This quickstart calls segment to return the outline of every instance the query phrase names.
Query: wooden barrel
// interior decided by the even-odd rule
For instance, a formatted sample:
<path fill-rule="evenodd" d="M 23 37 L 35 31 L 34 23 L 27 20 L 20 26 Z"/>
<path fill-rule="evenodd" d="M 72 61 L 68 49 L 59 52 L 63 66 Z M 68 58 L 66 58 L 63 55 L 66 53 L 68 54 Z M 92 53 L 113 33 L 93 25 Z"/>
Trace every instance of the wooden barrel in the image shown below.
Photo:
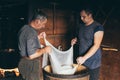
<path fill-rule="evenodd" d="M 88 70 L 85 66 L 81 65 L 78 67 L 76 73 L 73 75 L 66 75 L 56 74 L 52 73 L 52 70 L 50 65 L 48 65 L 43 68 L 43 72 L 44 80 L 89 80 L 89 74 Z M 76 64 L 73 64 L 74 67 Z"/>

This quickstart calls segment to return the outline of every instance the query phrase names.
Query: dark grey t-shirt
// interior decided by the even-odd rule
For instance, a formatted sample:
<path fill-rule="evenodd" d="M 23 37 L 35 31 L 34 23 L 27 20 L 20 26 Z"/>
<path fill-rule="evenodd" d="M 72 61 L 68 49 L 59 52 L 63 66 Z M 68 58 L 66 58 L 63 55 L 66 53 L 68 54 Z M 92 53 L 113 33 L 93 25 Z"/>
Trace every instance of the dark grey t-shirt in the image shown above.
<path fill-rule="evenodd" d="M 103 31 L 103 26 L 99 24 L 99 23 L 95 21 L 96 22 L 94 22 L 90 25 L 89 26 L 81 25 L 80 26 L 78 37 L 79 45 L 79 56 L 85 55 L 88 50 L 93 46 L 94 40 L 94 34 L 98 31 Z M 86 66 L 91 69 L 93 69 L 99 67 L 101 64 L 101 52 L 100 48 L 99 48 L 94 55 L 87 60 L 86 61 L 84 64 Z"/>
<path fill-rule="evenodd" d="M 37 49 L 40 48 L 40 44 L 37 36 L 38 35 L 36 30 L 30 26 L 28 25 L 24 25 L 20 30 L 18 34 L 18 38 L 19 36 L 18 41 L 18 45 L 21 56 L 28 56 L 34 54 Z"/>

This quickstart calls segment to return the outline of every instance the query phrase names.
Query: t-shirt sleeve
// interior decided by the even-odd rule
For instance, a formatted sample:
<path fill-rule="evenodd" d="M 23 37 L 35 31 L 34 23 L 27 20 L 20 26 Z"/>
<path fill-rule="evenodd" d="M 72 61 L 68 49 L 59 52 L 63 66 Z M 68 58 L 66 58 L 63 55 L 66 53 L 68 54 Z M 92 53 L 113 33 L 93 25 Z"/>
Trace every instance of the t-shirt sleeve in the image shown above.
<path fill-rule="evenodd" d="M 94 31 L 94 33 L 98 31 L 104 31 L 104 30 L 103 26 L 97 26 Z"/>
<path fill-rule="evenodd" d="M 39 47 L 40 49 L 40 44 L 38 38 L 32 38 L 28 40 L 27 41 L 27 50 L 28 56 L 34 54 Z"/>

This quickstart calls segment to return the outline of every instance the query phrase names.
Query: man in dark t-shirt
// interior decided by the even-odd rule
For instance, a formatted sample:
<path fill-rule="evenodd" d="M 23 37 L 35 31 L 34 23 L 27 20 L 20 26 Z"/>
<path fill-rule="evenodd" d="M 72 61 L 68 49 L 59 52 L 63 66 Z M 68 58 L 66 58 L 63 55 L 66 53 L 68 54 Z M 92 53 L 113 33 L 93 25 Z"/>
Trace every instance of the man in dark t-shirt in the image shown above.
<path fill-rule="evenodd" d="M 43 12 L 39 11 L 40 12 L 35 12 L 30 23 L 28 25 L 24 25 L 20 30 L 18 33 L 18 42 L 19 52 L 22 58 L 21 59 L 19 63 L 18 68 L 20 72 L 20 73 L 25 80 L 38 80 L 42 79 L 40 77 L 40 61 L 39 59 L 42 54 L 46 53 L 50 53 L 51 51 L 51 47 L 49 46 L 47 46 L 43 48 L 40 47 L 41 45 L 39 41 L 40 37 L 41 38 L 47 37 L 46 36 L 45 32 L 40 32 L 42 33 L 38 34 L 39 29 L 44 28 L 46 23 L 47 23 L 47 18 L 45 14 Z"/>
<path fill-rule="evenodd" d="M 92 15 L 92 11 L 88 9 L 82 9 L 80 13 L 81 19 L 83 22 L 83 24 L 80 24 L 79 27 L 80 28 L 77 35 L 78 36 L 78 40 L 77 38 L 72 39 L 71 44 L 73 45 L 77 42 L 78 42 L 79 48 L 79 53 L 78 53 L 79 55 L 76 60 L 78 64 L 82 64 L 86 66 L 89 70 L 90 75 L 90 79 L 88 80 L 98 80 L 99 78 L 99 74 L 101 63 L 101 51 L 100 46 L 103 38 L 104 30 L 102 25 L 95 21 L 94 20 Z"/>

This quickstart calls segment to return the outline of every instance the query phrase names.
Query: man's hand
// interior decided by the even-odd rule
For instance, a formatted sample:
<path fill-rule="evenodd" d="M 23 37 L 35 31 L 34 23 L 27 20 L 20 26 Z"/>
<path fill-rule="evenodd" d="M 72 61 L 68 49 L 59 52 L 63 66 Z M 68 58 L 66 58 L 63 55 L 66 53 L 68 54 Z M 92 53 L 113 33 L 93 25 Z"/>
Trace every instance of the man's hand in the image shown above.
<path fill-rule="evenodd" d="M 79 56 L 76 60 L 78 64 L 82 64 L 87 60 L 85 58 L 80 56 L 80 58 Z"/>
<path fill-rule="evenodd" d="M 46 53 L 50 53 L 52 50 L 50 46 L 48 46 L 44 47 L 45 54 Z"/>
<path fill-rule="evenodd" d="M 38 36 L 38 39 L 42 38 L 46 38 L 46 33 L 45 32 L 41 32 Z"/>
<path fill-rule="evenodd" d="M 73 46 L 75 43 L 76 45 L 77 39 L 78 38 L 75 38 L 71 40 L 71 45 Z"/>

